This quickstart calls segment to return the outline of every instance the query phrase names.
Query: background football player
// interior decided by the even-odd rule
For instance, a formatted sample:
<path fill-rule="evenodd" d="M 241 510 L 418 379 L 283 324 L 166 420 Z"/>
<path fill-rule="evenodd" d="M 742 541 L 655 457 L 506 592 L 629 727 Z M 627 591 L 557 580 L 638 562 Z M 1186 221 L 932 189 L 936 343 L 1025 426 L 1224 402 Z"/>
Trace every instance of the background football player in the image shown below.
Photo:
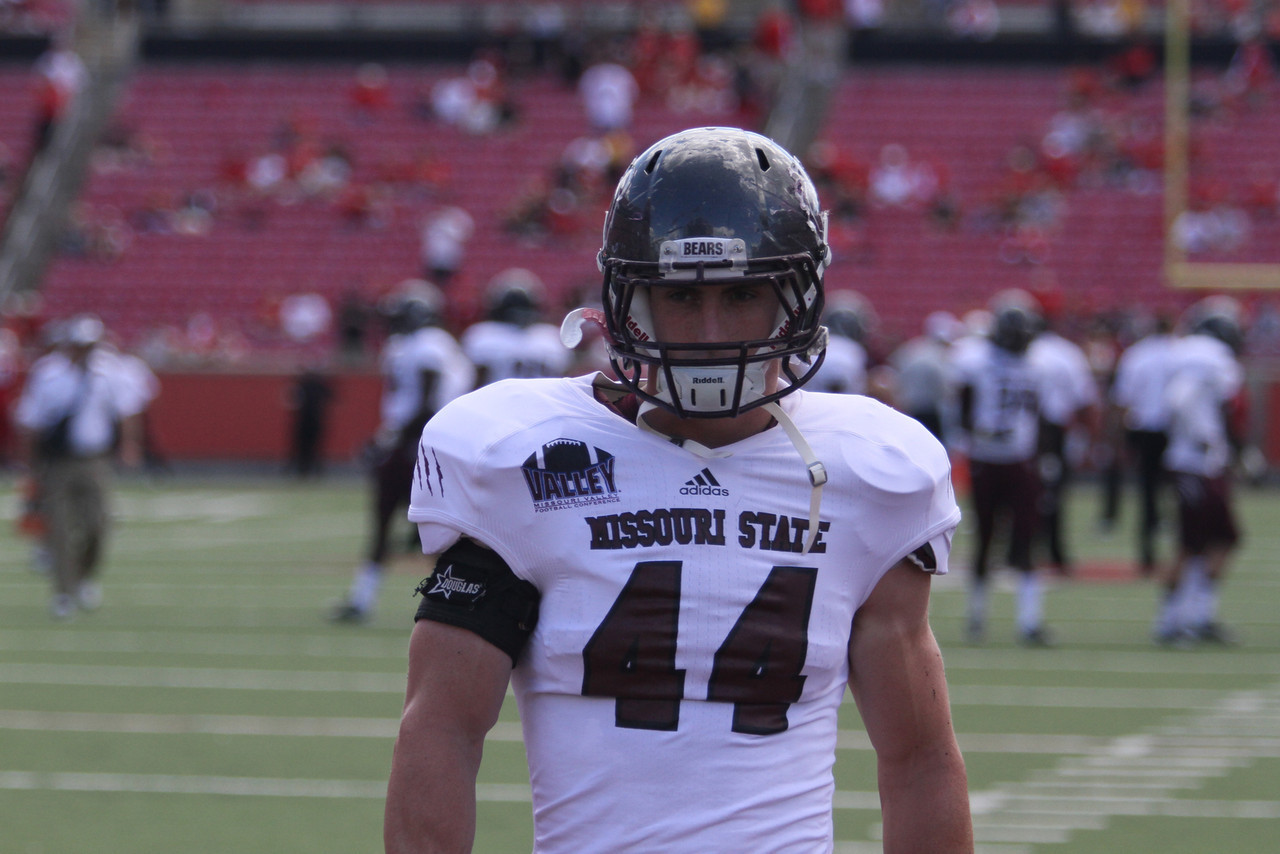
<path fill-rule="evenodd" d="M 446 403 L 474 386 L 474 370 L 454 338 L 440 326 L 444 313 L 444 298 L 440 290 L 426 280 L 412 279 L 402 283 L 378 306 L 389 331 L 380 358 L 383 385 L 380 426 L 367 451 L 372 477 L 372 521 L 366 562 L 357 569 L 346 598 L 335 606 L 330 617 L 337 622 L 360 622 L 369 618 L 376 603 L 385 572 L 392 521 L 408 503 L 417 442 L 426 421 Z"/>
<path fill-rule="evenodd" d="M 1007 291 L 992 298 L 992 326 L 987 336 L 966 338 L 955 347 L 952 366 L 957 390 L 959 430 L 958 443 L 969 462 L 972 503 L 977 521 L 966 634 L 971 642 L 984 640 L 988 612 L 990 551 L 998 527 L 1007 525 L 1009 540 L 1008 563 L 1020 574 L 1016 617 L 1019 640 L 1030 645 L 1047 645 L 1049 638 L 1043 622 L 1043 588 L 1032 561 L 1031 548 L 1037 525 L 1040 478 L 1036 466 L 1039 432 L 1041 379 L 1026 353 L 1040 325 L 1033 297 L 1021 291 Z"/>
<path fill-rule="evenodd" d="M 1217 619 L 1219 588 L 1227 572 L 1229 558 L 1239 545 L 1240 531 L 1234 510 L 1230 478 L 1232 466 L 1243 444 L 1241 425 L 1235 411 L 1243 388 L 1243 370 L 1237 357 L 1243 346 L 1242 313 L 1238 302 L 1228 297 L 1210 297 L 1191 307 L 1184 321 L 1185 335 L 1175 343 L 1170 356 L 1170 372 L 1164 395 L 1169 408 L 1169 442 L 1163 458 L 1176 490 L 1179 520 L 1179 554 L 1165 580 L 1164 595 L 1154 631 L 1156 641 L 1165 644 L 1195 640 L 1229 643 L 1236 639 Z"/>
<path fill-rule="evenodd" d="M 570 353 L 561 342 L 557 328 L 544 320 L 545 298 L 542 282 L 533 272 L 522 268 L 508 268 L 495 275 L 488 287 L 486 297 L 487 318 L 473 324 L 462 334 L 461 343 L 464 352 L 475 366 L 477 387 L 508 378 L 563 376 L 570 363 Z"/>

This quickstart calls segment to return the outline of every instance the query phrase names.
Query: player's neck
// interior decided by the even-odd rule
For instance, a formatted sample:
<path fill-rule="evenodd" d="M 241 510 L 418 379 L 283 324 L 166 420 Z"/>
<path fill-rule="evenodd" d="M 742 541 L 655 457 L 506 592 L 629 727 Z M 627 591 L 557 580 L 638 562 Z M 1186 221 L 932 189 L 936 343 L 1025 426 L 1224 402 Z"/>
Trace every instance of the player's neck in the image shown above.
<path fill-rule="evenodd" d="M 709 448 L 722 447 L 748 438 L 769 428 L 775 421 L 765 409 L 755 408 L 735 417 L 713 418 L 681 418 L 673 413 L 660 409 L 651 410 L 641 415 L 652 429 L 675 440 L 691 440 Z"/>

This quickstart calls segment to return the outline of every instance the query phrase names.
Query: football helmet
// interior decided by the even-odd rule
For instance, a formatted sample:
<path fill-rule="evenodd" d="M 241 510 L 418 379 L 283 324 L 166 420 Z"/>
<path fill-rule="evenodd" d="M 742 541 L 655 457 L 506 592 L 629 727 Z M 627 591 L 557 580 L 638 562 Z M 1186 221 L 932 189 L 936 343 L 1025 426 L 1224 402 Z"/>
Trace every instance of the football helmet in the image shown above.
<path fill-rule="evenodd" d="M 437 286 L 423 279 L 409 279 L 400 283 L 394 291 L 383 298 L 379 305 L 379 311 L 390 334 L 408 334 L 426 327 L 440 324 L 443 320 L 446 298 Z"/>
<path fill-rule="evenodd" d="M 541 319 L 544 300 L 544 289 L 541 281 L 535 273 L 524 268 L 512 267 L 497 273 L 490 282 L 486 293 L 487 314 L 489 319 L 514 325 L 523 328 L 531 325 Z"/>
<path fill-rule="evenodd" d="M 1243 310 L 1238 301 L 1229 296 L 1217 295 L 1204 298 L 1189 309 L 1185 324 L 1189 334 L 1198 334 L 1213 337 L 1228 345 L 1235 354 L 1239 355 L 1244 347 Z"/>
<path fill-rule="evenodd" d="M 869 301 L 859 292 L 851 290 L 832 291 L 827 298 L 823 321 L 831 335 L 837 335 L 865 345 L 868 338 L 878 325 L 878 316 Z"/>
<path fill-rule="evenodd" d="M 820 324 L 824 302 L 822 278 L 831 255 L 826 240 L 826 220 L 811 179 L 797 158 L 764 136 L 737 128 L 710 127 L 683 131 L 660 140 L 637 157 L 622 176 L 606 218 L 598 264 L 604 275 L 602 297 L 610 359 L 620 381 L 645 401 L 685 417 L 724 417 L 769 403 L 801 386 L 817 369 L 825 353 L 826 331 Z M 649 290 L 656 286 L 718 285 L 748 281 L 768 284 L 779 303 L 773 332 L 757 340 L 687 342 L 659 340 L 649 311 Z M 765 391 L 765 367 L 779 359 L 785 380 L 772 394 Z M 643 380 L 648 373 L 656 377 L 656 391 L 646 390 Z"/>
<path fill-rule="evenodd" d="M 1026 292 L 1015 290 L 1001 292 L 993 299 L 991 305 L 992 321 L 989 339 L 998 347 L 1011 353 L 1018 354 L 1024 353 L 1032 341 L 1042 328 L 1042 321 L 1033 298 Z"/>

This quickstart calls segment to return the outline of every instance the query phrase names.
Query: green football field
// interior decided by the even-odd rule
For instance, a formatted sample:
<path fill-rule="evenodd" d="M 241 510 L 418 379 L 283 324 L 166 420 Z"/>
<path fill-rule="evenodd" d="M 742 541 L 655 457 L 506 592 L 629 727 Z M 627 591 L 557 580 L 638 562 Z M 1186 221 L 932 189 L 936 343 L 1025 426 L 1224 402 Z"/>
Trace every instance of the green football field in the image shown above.
<path fill-rule="evenodd" d="M 0 481 L 6 499 L 0 506 L 0 851 L 4 854 L 265 854 L 381 852 L 382 799 L 404 686 L 405 651 L 422 559 L 406 552 L 387 583 L 378 616 L 365 627 L 331 627 L 322 615 L 343 592 L 363 546 L 368 512 L 362 481 L 339 477 L 307 484 L 264 478 L 175 478 L 123 482 L 106 570 L 106 603 L 101 611 L 58 625 L 47 616 L 48 581 L 31 569 L 30 542 L 15 535 L 13 481 Z M 1130 577 L 1132 494 L 1119 530 L 1106 538 L 1097 533 L 1094 487 L 1081 484 L 1071 503 L 1072 544 L 1085 568 L 1075 580 L 1055 582 L 1046 607 L 1060 644 L 1051 650 L 1023 649 L 1012 642 L 1013 593 L 1006 583 L 994 597 L 989 641 L 979 648 L 962 642 L 968 525 L 958 535 L 954 574 L 936 582 L 932 618 L 947 661 L 957 731 L 967 759 L 979 851 L 1001 854 L 1162 854 L 1280 852 L 1280 492 L 1242 491 L 1240 504 L 1247 537 L 1223 596 L 1222 615 L 1243 637 L 1236 648 L 1161 649 L 1148 640 L 1157 595 L 1152 583 Z M 526 771 L 513 701 L 488 743 L 481 779 L 477 851 L 492 854 L 531 850 L 531 823 Z M 845 705 L 836 775 L 837 852 L 880 851 L 872 755 L 851 702 Z"/>

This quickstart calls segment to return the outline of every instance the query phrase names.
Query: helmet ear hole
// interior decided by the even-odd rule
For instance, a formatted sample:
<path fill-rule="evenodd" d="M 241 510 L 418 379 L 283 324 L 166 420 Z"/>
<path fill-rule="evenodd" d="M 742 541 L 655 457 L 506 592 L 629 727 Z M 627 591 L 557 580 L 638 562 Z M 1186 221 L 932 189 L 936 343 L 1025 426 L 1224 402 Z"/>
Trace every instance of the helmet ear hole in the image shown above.
<path fill-rule="evenodd" d="M 756 154 L 758 162 L 762 171 L 768 171 L 770 168 L 770 163 L 766 154 L 761 148 L 756 148 Z"/>

